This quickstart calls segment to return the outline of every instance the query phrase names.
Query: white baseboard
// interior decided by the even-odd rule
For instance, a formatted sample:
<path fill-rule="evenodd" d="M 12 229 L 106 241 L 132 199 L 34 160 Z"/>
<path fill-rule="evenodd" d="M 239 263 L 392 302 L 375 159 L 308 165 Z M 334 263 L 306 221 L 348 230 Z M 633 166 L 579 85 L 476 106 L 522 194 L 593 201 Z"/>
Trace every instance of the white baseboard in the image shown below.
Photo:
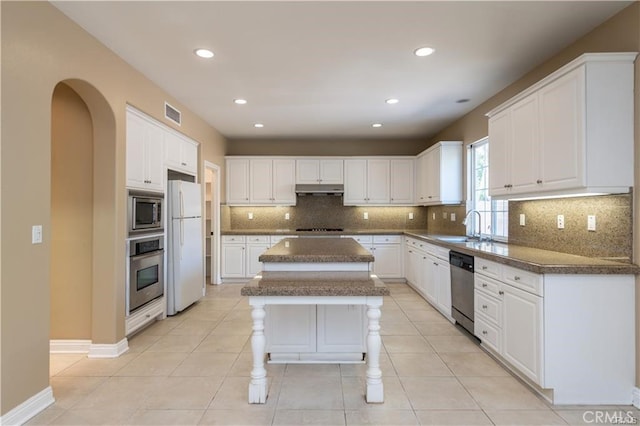
<path fill-rule="evenodd" d="M 88 358 L 116 358 L 123 354 L 129 350 L 128 343 L 127 339 L 125 338 L 115 344 L 91 344 L 89 350 L 88 354 Z"/>
<path fill-rule="evenodd" d="M 636 408 L 640 409 L 640 388 L 636 387 L 634 387 L 632 394 L 632 403 Z"/>
<path fill-rule="evenodd" d="M 50 340 L 50 353 L 61 353 L 59 354 L 68 353 L 72 354 L 77 353 L 89 353 L 90 348 L 91 344 L 91 340 L 67 340 L 57 339 L 55 340 Z"/>
<path fill-rule="evenodd" d="M 25 423 L 55 402 L 51 386 L 49 386 L 8 412 L 0 418 L 0 424 L 8 426 L 21 425 Z"/>

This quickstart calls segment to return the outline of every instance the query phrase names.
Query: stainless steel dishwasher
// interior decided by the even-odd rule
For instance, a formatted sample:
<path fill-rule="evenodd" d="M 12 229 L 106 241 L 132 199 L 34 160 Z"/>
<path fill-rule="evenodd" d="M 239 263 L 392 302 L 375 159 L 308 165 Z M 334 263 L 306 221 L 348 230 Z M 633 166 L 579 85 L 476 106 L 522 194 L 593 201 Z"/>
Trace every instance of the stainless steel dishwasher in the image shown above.
<path fill-rule="evenodd" d="M 473 335 L 474 333 L 474 257 L 454 251 L 450 251 L 449 258 L 450 262 L 452 306 L 452 316 L 456 321 L 459 324 Z"/>

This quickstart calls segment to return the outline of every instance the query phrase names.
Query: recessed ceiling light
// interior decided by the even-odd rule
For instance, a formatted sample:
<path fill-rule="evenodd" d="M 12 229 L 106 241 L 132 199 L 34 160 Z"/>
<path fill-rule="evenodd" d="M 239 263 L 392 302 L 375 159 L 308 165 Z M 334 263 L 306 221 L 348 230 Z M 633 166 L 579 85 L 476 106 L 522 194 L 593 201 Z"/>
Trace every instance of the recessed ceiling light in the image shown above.
<path fill-rule="evenodd" d="M 382 127 L 382 124 L 380 123 L 376 123 L 372 124 L 373 129 L 374 128 L 378 128 Z"/>
<path fill-rule="evenodd" d="M 214 57 L 214 53 L 210 50 L 202 48 L 199 48 L 194 51 L 194 52 L 197 56 L 208 59 Z"/>
<path fill-rule="evenodd" d="M 247 100 L 243 99 L 234 99 L 234 103 L 240 105 L 242 105 L 247 104 Z"/>
<path fill-rule="evenodd" d="M 464 99 L 460 99 L 455 102 L 457 103 L 465 103 L 470 101 L 470 99 L 462 98 Z"/>
<path fill-rule="evenodd" d="M 421 57 L 428 56 L 434 53 L 435 51 L 435 49 L 428 47 L 423 47 L 416 49 L 414 52 L 415 55 Z"/>
<path fill-rule="evenodd" d="M 255 123 L 254 126 L 256 128 L 263 128 L 264 126 L 264 124 L 260 123 Z"/>
<path fill-rule="evenodd" d="M 389 98 L 391 99 L 387 99 L 384 101 L 388 104 L 396 104 L 400 101 L 399 100 L 394 98 Z"/>

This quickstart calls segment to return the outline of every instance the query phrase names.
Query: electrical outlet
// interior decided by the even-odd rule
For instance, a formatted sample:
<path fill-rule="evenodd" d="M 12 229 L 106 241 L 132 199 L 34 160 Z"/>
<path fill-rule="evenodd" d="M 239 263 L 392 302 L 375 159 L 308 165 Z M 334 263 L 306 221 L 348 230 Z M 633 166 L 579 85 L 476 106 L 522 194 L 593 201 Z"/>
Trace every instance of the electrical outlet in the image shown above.
<path fill-rule="evenodd" d="M 564 215 L 557 215 L 557 228 L 560 229 L 564 229 Z"/>
<path fill-rule="evenodd" d="M 414 219 L 414 215 L 411 211 L 409 214 L 408 212 L 408 218 L 409 220 L 413 220 Z"/>
<path fill-rule="evenodd" d="M 587 220 L 587 230 L 590 231 L 596 231 L 596 216 L 594 215 L 588 215 Z"/>
<path fill-rule="evenodd" d="M 32 227 L 32 244 L 41 244 L 43 240 L 42 239 L 42 225 L 35 225 L 33 226 Z"/>
<path fill-rule="evenodd" d="M 435 220 L 436 218 L 436 214 L 434 213 L 436 212 L 432 213 L 432 220 Z"/>
<path fill-rule="evenodd" d="M 248 213 L 248 218 L 249 220 L 253 220 L 254 218 L 253 213 L 251 212 Z"/>
<path fill-rule="evenodd" d="M 287 213 L 285 213 L 285 220 L 290 220 L 290 215 L 287 211 Z"/>
<path fill-rule="evenodd" d="M 364 212 L 363 215 L 363 219 L 368 220 L 369 218 L 368 212 Z"/>
<path fill-rule="evenodd" d="M 456 215 L 453 211 L 450 215 L 450 220 L 455 222 L 456 220 Z"/>
<path fill-rule="evenodd" d="M 520 226 L 525 226 L 525 214 L 520 214 L 519 217 L 519 222 Z"/>

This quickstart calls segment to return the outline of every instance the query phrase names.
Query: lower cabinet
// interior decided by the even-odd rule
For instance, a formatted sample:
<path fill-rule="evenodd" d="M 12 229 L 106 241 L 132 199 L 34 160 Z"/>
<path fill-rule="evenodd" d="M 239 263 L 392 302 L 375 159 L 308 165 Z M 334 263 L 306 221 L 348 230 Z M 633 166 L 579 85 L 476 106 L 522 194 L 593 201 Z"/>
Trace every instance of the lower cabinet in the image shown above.
<path fill-rule="evenodd" d="M 402 235 L 350 235 L 343 238 L 352 238 L 366 248 L 373 254 L 375 259 L 372 271 L 378 278 L 385 279 L 397 279 L 404 278 L 403 262 Z"/>
<path fill-rule="evenodd" d="M 221 278 L 228 281 L 240 279 L 252 278 L 260 272 L 262 268 L 261 262 L 258 260 L 260 255 L 282 239 L 293 236 L 275 235 L 223 235 L 221 249 Z"/>
<path fill-rule="evenodd" d="M 268 305 L 266 309 L 265 325 L 266 341 L 266 350 L 272 361 L 291 361 L 316 358 L 322 360 L 362 360 L 362 354 L 366 352 L 366 327 L 367 323 L 365 308 L 360 305 Z"/>
<path fill-rule="evenodd" d="M 448 249 L 430 244 L 413 238 L 405 238 L 405 264 L 406 278 L 407 282 L 433 306 L 437 309 L 451 321 L 454 321 L 451 316 L 451 289 L 450 266 L 448 260 Z"/>
<path fill-rule="evenodd" d="M 482 345 L 512 370 L 547 395 L 554 404 L 630 404 L 635 382 L 635 279 L 633 275 L 563 274 L 537 274 L 476 257 L 474 278 L 475 298 L 475 335 L 482 341 Z"/>

